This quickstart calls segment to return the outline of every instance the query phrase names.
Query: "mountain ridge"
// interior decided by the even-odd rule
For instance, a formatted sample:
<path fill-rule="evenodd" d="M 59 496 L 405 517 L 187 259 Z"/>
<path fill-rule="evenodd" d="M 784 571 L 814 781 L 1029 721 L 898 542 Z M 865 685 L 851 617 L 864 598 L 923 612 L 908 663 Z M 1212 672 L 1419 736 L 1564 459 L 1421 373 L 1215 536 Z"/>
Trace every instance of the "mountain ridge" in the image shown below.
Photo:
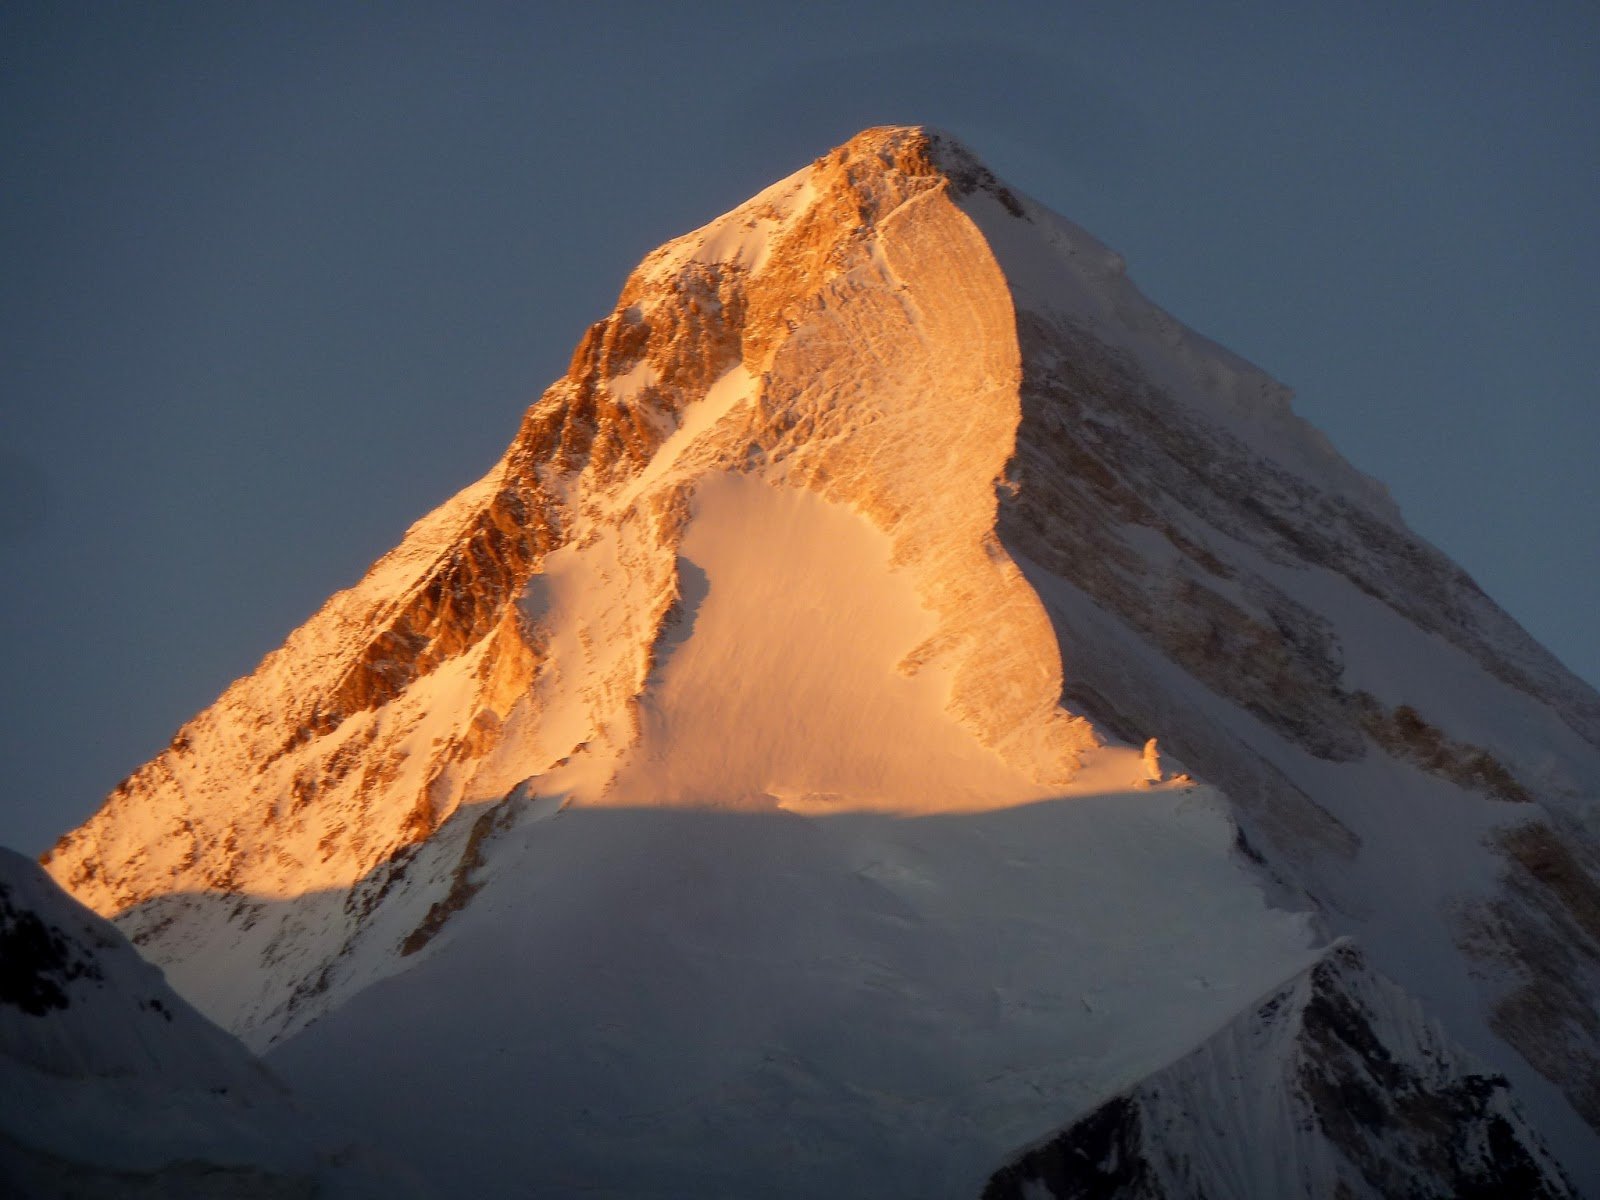
<path fill-rule="evenodd" d="M 111 926 L 64 895 L 40 869 L 21 855 L 0 849 L 0 1186 L 8 1195 L 38 1197 L 299 1197 L 313 1194 L 349 1198 L 421 1194 L 419 1183 L 339 1135 L 337 1124 L 314 1120 L 295 1106 L 283 1084 L 231 1037 L 198 1015 Z"/>

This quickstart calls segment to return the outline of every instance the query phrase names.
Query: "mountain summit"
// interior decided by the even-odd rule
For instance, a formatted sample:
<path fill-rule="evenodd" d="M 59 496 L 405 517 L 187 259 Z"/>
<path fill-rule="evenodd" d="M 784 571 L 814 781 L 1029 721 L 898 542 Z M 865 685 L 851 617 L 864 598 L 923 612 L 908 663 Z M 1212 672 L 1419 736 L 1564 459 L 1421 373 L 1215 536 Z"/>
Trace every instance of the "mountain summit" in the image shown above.
<path fill-rule="evenodd" d="M 57 881 L 120 926 L 193 1005 L 264 1052 L 282 1076 L 457 1194 L 975 1195 L 1547 1194 L 1600 1185 L 1600 817 L 1600 701 L 1405 523 L 1385 493 L 1292 412 L 1287 389 L 1146 301 L 1111 250 L 1007 186 L 951 138 L 921 128 L 874 128 L 642 262 L 489 474 L 411 528 L 401 543 L 193 721 L 46 858 Z"/>

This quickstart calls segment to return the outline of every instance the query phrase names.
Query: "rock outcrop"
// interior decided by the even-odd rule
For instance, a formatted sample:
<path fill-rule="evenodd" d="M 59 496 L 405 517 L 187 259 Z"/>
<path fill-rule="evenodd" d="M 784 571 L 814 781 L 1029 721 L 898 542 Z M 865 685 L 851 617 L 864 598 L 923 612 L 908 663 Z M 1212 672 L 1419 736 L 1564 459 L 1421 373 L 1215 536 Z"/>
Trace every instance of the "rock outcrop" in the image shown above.
<path fill-rule="evenodd" d="M 1042 1141 L 996 1172 L 982 1192 L 984 1200 L 1174 1200 L 1196 1197 L 1334 1196 L 1356 1200 L 1516 1197 L 1560 1200 L 1576 1193 L 1510 1100 L 1505 1078 L 1476 1070 L 1395 986 L 1370 972 L 1353 946 L 1335 946 L 1321 962 L 1261 1000 L 1190 1054 Z"/>

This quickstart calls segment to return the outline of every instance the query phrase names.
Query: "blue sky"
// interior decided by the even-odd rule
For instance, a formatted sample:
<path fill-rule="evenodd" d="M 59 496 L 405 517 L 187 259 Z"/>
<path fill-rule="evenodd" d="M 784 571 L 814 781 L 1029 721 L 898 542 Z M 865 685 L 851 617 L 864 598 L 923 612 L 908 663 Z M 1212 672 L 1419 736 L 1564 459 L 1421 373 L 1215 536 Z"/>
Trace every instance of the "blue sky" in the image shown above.
<path fill-rule="evenodd" d="M 1537 5 L 538 5 L 9 5 L 0 10 L 0 398 L 0 531 L 7 647 L 0 702 L 8 778 L 0 809 L 0 843 L 39 852 L 339 587 L 348 585 L 421 514 L 487 469 L 639 257 L 871 124 L 926 122 L 954 131 L 1006 178 L 1118 249 L 1148 296 L 1297 389 L 1297 406 L 1360 467 L 1388 484 L 1409 519 L 1581 675 L 1600 681 L 1600 335 L 1600 8 L 1554 1 Z"/>

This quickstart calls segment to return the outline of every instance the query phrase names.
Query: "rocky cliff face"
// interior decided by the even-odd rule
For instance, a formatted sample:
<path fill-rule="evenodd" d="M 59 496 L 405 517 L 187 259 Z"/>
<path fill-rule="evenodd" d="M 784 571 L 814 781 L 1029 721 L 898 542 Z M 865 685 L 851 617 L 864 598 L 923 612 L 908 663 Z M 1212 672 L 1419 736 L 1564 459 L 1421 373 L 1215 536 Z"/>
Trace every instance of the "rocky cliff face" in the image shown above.
<path fill-rule="evenodd" d="M 1587 1182 L 1600 1180 L 1600 885 L 1596 885 L 1600 703 L 1442 556 L 1408 531 L 1388 498 L 1293 414 L 1284 388 L 1145 301 L 1110 250 L 997 180 L 961 146 L 923 129 L 873 129 L 643 262 L 487 477 L 411 528 L 403 542 L 195 720 L 48 856 L 51 874 L 128 933 L 199 1007 L 260 1048 L 287 1040 L 383 979 L 394 997 L 458 939 L 488 938 L 526 857 L 583 811 L 717 810 L 767 818 L 952 820 L 1126 793 L 1146 777 L 1133 748 L 1156 736 L 1167 761 L 1224 792 L 1238 873 L 1327 935 L 1344 934 L 1515 1088 L 1563 1161 Z M 888 920 L 916 922 L 941 895 L 994 890 L 946 859 L 938 870 L 896 858 Z M 1256 911 L 1236 932 L 1273 964 L 1234 978 L 1241 990 L 1294 963 L 1275 916 Z M 1074 1115 L 984 1119 L 965 1169 Z M 1022 1010 L 1050 1013 L 1064 1045 L 1085 1034 L 1093 1003 L 1068 1004 L 1040 977 Z M 1082 1113 L 1129 1083 L 1130 1063 L 1087 1070 L 1070 1099 Z M 1019 855 L 1017 894 L 1048 896 L 1048 856 Z M 1145 1073 L 1181 1051 L 1136 1020 L 1123 1034 L 1166 1049 L 1134 1056 Z M 1213 1030 L 1246 1001 L 1212 993 Z M 542 949 L 558 973 L 576 946 L 560 939 Z M 857 959 L 839 987 L 877 987 Z M 1063 926 L 1110 927 L 1092 904 Z M 902 963 L 900 1002 L 928 984 Z M 1157 945 L 1157 930 L 1118 926 L 1118 937 Z M 1056 868 L 1086 869 L 1069 847 Z"/>

